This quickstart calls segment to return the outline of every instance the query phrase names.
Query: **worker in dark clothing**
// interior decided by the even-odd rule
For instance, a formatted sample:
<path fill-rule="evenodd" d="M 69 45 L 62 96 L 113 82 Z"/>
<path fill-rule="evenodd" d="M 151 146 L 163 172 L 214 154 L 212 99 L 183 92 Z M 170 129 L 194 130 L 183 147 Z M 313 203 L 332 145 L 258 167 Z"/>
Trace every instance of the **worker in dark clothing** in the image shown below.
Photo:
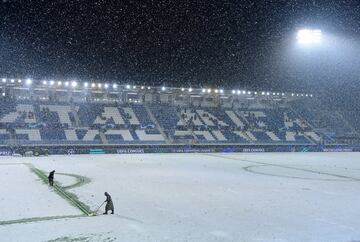
<path fill-rule="evenodd" d="M 112 200 L 110 195 L 106 192 L 104 193 L 106 197 L 105 203 L 106 202 L 105 210 L 104 214 L 108 214 L 109 209 L 110 210 L 112 211 L 111 214 L 114 214 L 114 208 Z"/>
<path fill-rule="evenodd" d="M 55 170 L 54 170 L 50 172 L 48 178 L 50 187 L 51 186 L 53 186 L 53 183 Z"/>

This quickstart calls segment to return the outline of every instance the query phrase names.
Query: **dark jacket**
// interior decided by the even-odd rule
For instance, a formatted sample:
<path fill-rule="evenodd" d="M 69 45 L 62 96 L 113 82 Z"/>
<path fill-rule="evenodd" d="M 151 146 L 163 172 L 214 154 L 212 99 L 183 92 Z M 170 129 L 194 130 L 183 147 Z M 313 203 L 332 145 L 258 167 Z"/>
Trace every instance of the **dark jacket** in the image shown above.
<path fill-rule="evenodd" d="M 114 208 L 113 203 L 110 195 L 109 194 L 105 194 L 106 198 L 105 203 L 106 201 L 106 205 L 105 209 L 108 210 L 112 210 L 113 212 Z"/>

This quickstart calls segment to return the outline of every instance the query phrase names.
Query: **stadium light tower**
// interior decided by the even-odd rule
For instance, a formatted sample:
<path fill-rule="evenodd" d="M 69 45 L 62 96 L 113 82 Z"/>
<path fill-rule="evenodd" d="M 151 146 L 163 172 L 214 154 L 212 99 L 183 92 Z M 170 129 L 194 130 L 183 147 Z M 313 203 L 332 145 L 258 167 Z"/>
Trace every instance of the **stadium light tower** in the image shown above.
<path fill-rule="evenodd" d="M 320 44 L 322 41 L 322 31 L 319 29 L 301 29 L 297 32 L 297 36 L 296 37 L 299 44 L 303 45 L 307 45 Z"/>

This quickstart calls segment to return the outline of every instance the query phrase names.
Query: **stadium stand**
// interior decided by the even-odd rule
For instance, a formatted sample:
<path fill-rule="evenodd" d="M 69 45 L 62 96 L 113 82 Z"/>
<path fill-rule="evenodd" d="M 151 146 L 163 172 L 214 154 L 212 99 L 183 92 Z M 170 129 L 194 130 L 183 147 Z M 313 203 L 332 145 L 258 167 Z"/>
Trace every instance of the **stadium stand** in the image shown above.
<path fill-rule="evenodd" d="M 13 97 L 0 98 L 0 145 L 49 144 L 47 145 L 92 144 L 114 145 L 121 144 L 252 144 L 312 144 L 335 143 L 338 136 L 359 131 L 360 112 L 351 110 L 339 111 L 324 108 L 314 101 L 298 100 L 285 101 L 276 103 L 255 100 L 250 104 L 237 104 L 236 100 L 229 105 L 216 103 L 206 103 L 208 99 L 202 98 L 193 101 L 176 104 L 169 101 L 154 100 L 147 102 L 144 95 L 142 100 L 138 97 L 137 103 L 126 100 L 115 100 L 105 99 L 101 102 L 93 100 L 84 99 L 74 101 L 70 99 L 58 101 L 47 99 L 34 98 L 20 99 Z"/>

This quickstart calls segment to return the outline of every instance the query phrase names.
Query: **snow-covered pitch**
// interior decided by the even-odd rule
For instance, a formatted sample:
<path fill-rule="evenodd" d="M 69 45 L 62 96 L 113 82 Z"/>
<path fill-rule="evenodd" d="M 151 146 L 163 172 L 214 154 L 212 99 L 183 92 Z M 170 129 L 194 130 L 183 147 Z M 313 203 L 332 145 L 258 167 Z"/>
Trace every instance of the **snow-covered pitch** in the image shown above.
<path fill-rule="evenodd" d="M 219 154 L 150 154 L 116 155 L 84 155 L 37 157 L 0 157 L 0 241 L 53 241 L 123 241 L 127 242 L 140 241 L 166 241 L 170 242 L 183 241 L 210 242 L 215 241 L 239 241 L 243 242 L 262 241 L 309 241 L 340 242 L 360 241 L 360 153 L 245 153 Z M 73 199 L 82 203 L 83 207 L 93 211 L 105 200 L 104 191 L 112 196 L 115 208 L 115 215 L 89 216 L 71 201 Z M 68 197 L 47 185 L 36 170 L 44 174 L 55 169 L 55 180 L 59 189 L 74 196 Z M 100 207 L 99 213 L 104 212 L 104 207 Z"/>

